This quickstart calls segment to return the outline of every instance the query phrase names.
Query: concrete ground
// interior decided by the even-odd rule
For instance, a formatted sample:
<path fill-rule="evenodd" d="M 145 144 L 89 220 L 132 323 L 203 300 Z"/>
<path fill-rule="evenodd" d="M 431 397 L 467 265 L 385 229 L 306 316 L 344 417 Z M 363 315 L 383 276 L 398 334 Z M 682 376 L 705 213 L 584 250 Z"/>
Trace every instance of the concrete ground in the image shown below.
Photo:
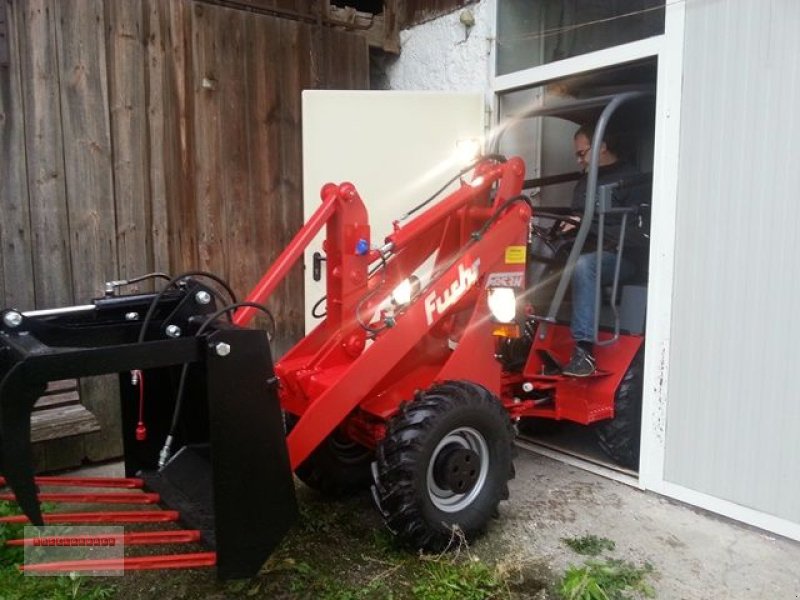
<path fill-rule="evenodd" d="M 567 548 L 562 539 L 593 535 L 615 541 L 616 548 L 604 555 L 637 563 L 650 563 L 655 569 L 649 580 L 660 600 L 800 600 L 800 544 L 762 532 L 560 462 L 521 448 L 516 460 L 516 477 L 511 483 L 511 501 L 502 503 L 500 518 L 493 523 L 487 535 L 472 546 L 474 553 L 481 557 L 493 557 L 510 564 L 527 565 L 526 582 L 540 574 L 541 579 L 558 577 L 570 564 L 579 565 L 586 559 Z M 87 476 L 122 476 L 121 463 L 82 469 L 81 474 Z"/>
<path fill-rule="evenodd" d="M 774 536 L 599 476 L 521 448 L 516 461 L 516 477 L 511 486 L 511 500 L 502 505 L 501 518 L 489 533 L 510 557 L 518 552 L 521 559 L 544 558 L 554 573 L 561 573 L 570 564 L 580 564 L 583 558 L 567 548 L 561 539 L 594 534 L 615 541 L 616 548 L 609 556 L 639 563 L 648 562 L 656 569 L 651 579 L 657 598 L 671 600 L 791 600 L 800 598 L 800 543 Z"/>

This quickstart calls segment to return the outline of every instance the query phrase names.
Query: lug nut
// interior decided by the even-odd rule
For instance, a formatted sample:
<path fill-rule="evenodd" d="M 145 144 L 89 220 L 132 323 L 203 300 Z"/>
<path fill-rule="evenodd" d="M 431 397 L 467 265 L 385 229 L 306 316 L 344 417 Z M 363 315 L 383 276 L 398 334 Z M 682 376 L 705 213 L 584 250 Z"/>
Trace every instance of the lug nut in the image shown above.
<path fill-rule="evenodd" d="M 12 310 L 7 312 L 3 317 L 3 321 L 6 326 L 11 328 L 15 328 L 19 326 L 22 322 L 23 318 L 22 314 L 16 311 Z"/>
<path fill-rule="evenodd" d="M 174 338 L 180 337 L 181 333 L 181 328 L 175 324 L 167 326 L 166 331 L 167 336 Z"/>
<path fill-rule="evenodd" d="M 125 319 L 128 321 L 134 321 L 139 319 L 139 313 L 137 312 L 129 312 L 125 314 Z"/>
<path fill-rule="evenodd" d="M 231 346 L 224 342 L 218 342 L 215 347 L 216 354 L 221 357 L 229 356 L 231 350 Z"/>
<path fill-rule="evenodd" d="M 523 392 L 528 393 L 532 392 L 534 388 L 534 385 L 530 382 L 525 382 L 522 384 L 522 388 Z"/>
<path fill-rule="evenodd" d="M 205 305 L 209 304 L 211 301 L 211 295 L 206 291 L 201 290 L 196 293 L 195 299 L 198 304 Z"/>

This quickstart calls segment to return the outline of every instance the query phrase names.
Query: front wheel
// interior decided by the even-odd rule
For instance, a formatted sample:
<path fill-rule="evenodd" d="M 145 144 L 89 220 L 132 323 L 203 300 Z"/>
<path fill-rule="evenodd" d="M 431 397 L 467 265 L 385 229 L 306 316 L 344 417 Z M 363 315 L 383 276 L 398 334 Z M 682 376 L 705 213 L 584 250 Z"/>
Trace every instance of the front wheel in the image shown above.
<path fill-rule="evenodd" d="M 416 547 L 439 552 L 451 543 L 458 529 L 468 540 L 480 534 L 497 511 L 499 502 L 508 498 L 508 480 L 513 477 L 513 428 L 509 416 L 497 399 L 482 386 L 462 381 L 448 381 L 417 394 L 414 401 L 403 406 L 389 422 L 386 436 L 379 444 L 373 469 L 373 495 L 387 525 L 400 539 Z"/>

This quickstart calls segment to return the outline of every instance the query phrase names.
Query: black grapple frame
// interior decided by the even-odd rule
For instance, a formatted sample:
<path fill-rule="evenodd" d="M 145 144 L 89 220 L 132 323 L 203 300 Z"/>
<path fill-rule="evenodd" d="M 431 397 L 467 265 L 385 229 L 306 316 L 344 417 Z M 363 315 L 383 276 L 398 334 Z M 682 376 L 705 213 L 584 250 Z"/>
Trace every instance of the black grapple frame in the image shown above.
<path fill-rule="evenodd" d="M 36 526 L 44 523 L 37 496 L 30 432 L 31 409 L 50 381 L 118 373 L 126 476 L 139 476 L 150 490 L 157 492 L 163 503 L 179 510 L 181 521 L 199 531 L 203 542 L 214 551 L 208 553 L 222 579 L 254 575 L 296 519 L 297 508 L 266 331 L 237 328 L 222 317 L 210 319 L 216 311 L 213 290 L 189 277 L 165 293 L 102 297 L 88 305 L 25 313 L 14 310 L 0 312 L 0 470 L 25 515 Z M 163 469 L 158 469 L 160 444 L 168 433 L 179 395 L 186 406 L 174 435 L 175 453 Z M 145 441 L 136 437 L 142 401 L 149 431 Z M 176 394 L 182 371 L 188 369 L 187 386 L 182 394 Z M 133 370 L 146 382 L 146 398 L 132 379 Z"/>

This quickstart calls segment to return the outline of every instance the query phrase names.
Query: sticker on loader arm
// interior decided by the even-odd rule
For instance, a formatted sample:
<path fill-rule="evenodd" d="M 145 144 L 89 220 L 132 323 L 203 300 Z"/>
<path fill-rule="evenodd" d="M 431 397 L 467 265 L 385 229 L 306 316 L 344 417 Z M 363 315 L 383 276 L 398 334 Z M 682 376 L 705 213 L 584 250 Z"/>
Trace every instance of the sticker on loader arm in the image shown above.
<path fill-rule="evenodd" d="M 521 288 L 523 287 L 523 272 L 505 272 L 501 273 L 490 273 L 486 282 L 486 288 L 502 287 Z"/>
<path fill-rule="evenodd" d="M 505 251 L 505 264 L 526 264 L 526 247 L 523 245 L 516 245 L 514 246 L 508 246 Z"/>
<path fill-rule="evenodd" d="M 476 259 L 469 268 L 462 264 L 458 264 L 458 278 L 442 291 L 441 295 L 438 294 L 436 289 L 427 295 L 424 301 L 426 320 L 428 325 L 432 324 L 436 314 L 442 315 L 448 308 L 456 303 L 478 280 L 480 273 L 480 259 Z"/>

